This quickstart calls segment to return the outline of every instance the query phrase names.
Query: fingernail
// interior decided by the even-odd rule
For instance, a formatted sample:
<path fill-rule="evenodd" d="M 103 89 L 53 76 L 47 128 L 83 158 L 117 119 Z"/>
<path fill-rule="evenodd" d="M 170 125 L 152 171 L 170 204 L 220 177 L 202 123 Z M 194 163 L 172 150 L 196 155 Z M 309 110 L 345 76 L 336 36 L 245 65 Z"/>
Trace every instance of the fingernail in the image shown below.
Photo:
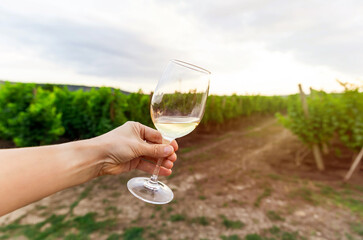
<path fill-rule="evenodd" d="M 169 154 L 172 152 L 172 147 L 170 146 L 168 146 L 164 148 L 164 153 Z"/>

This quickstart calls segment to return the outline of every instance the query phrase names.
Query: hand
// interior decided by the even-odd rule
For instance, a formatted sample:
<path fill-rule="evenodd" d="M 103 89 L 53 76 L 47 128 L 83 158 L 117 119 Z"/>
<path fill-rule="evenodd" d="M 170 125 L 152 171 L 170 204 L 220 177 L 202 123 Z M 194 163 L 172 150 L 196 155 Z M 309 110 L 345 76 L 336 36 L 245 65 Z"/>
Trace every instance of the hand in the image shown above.
<path fill-rule="evenodd" d="M 134 169 L 138 169 L 148 173 L 152 174 L 156 163 L 159 158 L 165 158 L 160 169 L 159 175 L 163 176 L 167 176 L 171 174 L 173 165 L 177 158 L 175 152 L 178 148 L 177 142 L 175 140 L 167 144 L 162 144 L 163 140 L 161 134 L 157 131 L 153 129 L 136 122 L 128 122 L 114 130 L 93 139 L 101 145 L 105 154 L 105 159 L 98 174 L 98 176 L 110 174 L 110 175 L 114 175 L 130 171 Z"/>

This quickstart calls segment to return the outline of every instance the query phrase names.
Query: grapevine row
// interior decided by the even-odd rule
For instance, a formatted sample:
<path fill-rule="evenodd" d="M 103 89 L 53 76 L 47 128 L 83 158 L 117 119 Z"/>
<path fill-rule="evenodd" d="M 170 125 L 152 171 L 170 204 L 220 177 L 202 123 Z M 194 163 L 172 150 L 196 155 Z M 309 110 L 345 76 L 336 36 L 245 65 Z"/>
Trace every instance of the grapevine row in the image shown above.
<path fill-rule="evenodd" d="M 290 95 L 288 99 L 287 117 L 281 114 L 277 114 L 278 119 L 285 127 L 289 129 L 301 139 L 306 144 L 310 147 L 316 146 L 326 152 L 333 139 L 338 138 L 342 144 L 357 153 L 363 146 L 363 93 L 359 91 L 359 87 L 347 87 L 346 84 L 344 93 L 335 93 L 329 94 L 323 91 L 318 91 L 311 89 L 310 95 L 306 99 L 308 108 L 304 111 L 301 99 L 299 95 Z"/>
<path fill-rule="evenodd" d="M 126 94 L 114 89 L 102 87 L 98 89 L 70 91 L 66 86 L 62 88 L 52 85 L 41 86 L 33 84 L 15 83 L 0 84 L 0 139 L 12 140 L 18 146 L 32 146 L 53 143 L 61 138 L 65 138 L 70 140 L 88 138 L 102 134 L 130 120 L 140 122 L 149 126 L 153 125 L 150 116 L 150 96 L 141 92 Z M 205 114 L 201 124 L 220 124 L 230 119 L 242 116 L 249 116 L 253 114 L 269 114 L 285 110 L 287 105 L 286 98 L 275 96 L 271 97 L 265 96 L 212 96 L 208 97 Z"/>

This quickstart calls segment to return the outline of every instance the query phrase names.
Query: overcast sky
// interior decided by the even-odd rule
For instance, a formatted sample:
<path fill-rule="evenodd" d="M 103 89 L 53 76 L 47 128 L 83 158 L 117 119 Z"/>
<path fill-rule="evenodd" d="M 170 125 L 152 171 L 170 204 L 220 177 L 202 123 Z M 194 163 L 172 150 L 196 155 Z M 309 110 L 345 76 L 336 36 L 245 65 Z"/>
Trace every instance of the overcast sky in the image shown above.
<path fill-rule="evenodd" d="M 165 0 L 143 1 L 138 0 L 122 1 L 113 0 L 93 1 L 51 1 L 1 0 L 0 5 L 0 80 L 61 83 L 116 87 L 131 91 L 141 88 L 146 92 L 151 91 L 155 86 L 169 59 L 178 59 L 198 65 L 212 71 L 211 92 L 217 94 L 287 94 L 297 92 L 297 84 L 302 83 L 305 88 L 311 87 L 331 91 L 341 90 L 335 79 L 362 84 L 363 70 L 363 1 L 334 1 L 251 0 L 169 1 Z"/>

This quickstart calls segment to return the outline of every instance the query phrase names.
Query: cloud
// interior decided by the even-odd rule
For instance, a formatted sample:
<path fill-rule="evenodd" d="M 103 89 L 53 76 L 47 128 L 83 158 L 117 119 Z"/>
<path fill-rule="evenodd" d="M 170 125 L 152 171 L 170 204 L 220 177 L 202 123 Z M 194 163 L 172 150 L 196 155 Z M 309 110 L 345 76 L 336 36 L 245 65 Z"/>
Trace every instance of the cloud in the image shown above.
<path fill-rule="evenodd" d="M 0 26 L 3 33 L 8 36 L 8 41 L 33 48 L 39 49 L 41 56 L 50 61 L 57 62 L 67 67 L 74 67 L 78 73 L 116 78 L 119 77 L 139 77 L 156 76 L 160 75 L 160 66 L 157 65 L 161 60 L 163 54 L 165 54 L 165 49 L 156 47 L 145 41 L 138 35 L 123 29 L 115 29 L 105 26 L 92 26 L 60 19 L 51 19 L 45 22 L 25 17 L 7 14 L 7 16 L 3 15 L 3 22 Z"/>
<path fill-rule="evenodd" d="M 362 15 L 363 9 L 363 2 L 359 1 L 290 1 L 286 0 L 270 1 L 240 1 L 234 0 L 227 3 L 220 1 L 198 1 L 198 7 L 193 3 L 189 4 L 186 9 L 199 17 L 205 23 L 234 42 L 238 42 L 242 45 L 247 42 L 263 43 L 269 51 L 292 52 L 297 59 L 311 66 L 318 65 L 327 66 L 340 71 L 358 76 L 363 76 L 363 70 L 360 59 L 363 54 L 363 19 Z"/>
<path fill-rule="evenodd" d="M 106 0 L 102 1 L 71 0 L 57 1 L 35 0 L 30 2 L 23 0 L 5 0 L 0 3 L 0 51 L 0 63 L 9 66 L 8 71 L 2 71 L 0 66 L 0 78 L 13 75 L 22 78 L 19 69 L 25 69 L 23 79 L 47 78 L 39 72 L 46 72 L 52 78 L 49 66 L 53 68 L 53 75 L 57 75 L 59 79 L 63 76 L 74 80 L 94 78 L 94 82 L 100 79 L 105 82 L 115 81 L 136 83 L 136 89 L 158 79 L 168 60 L 174 58 L 193 63 L 212 71 L 213 77 L 211 92 L 218 93 L 238 93 L 255 92 L 272 94 L 295 92 L 298 81 L 312 87 L 331 89 L 330 85 L 337 78 L 347 81 L 361 77 L 363 73 L 359 60 L 363 54 L 362 44 L 363 38 L 363 20 L 360 14 L 363 10 L 363 4 L 358 1 L 340 1 L 334 0 L 329 2 L 313 1 L 264 0 L 226 1 L 213 0 L 189 1 L 168 1 L 164 0 L 144 1 L 139 0 L 127 1 Z M 37 57 L 37 70 L 33 71 L 25 61 L 31 61 Z M 25 57 L 20 61 L 22 53 Z"/>

